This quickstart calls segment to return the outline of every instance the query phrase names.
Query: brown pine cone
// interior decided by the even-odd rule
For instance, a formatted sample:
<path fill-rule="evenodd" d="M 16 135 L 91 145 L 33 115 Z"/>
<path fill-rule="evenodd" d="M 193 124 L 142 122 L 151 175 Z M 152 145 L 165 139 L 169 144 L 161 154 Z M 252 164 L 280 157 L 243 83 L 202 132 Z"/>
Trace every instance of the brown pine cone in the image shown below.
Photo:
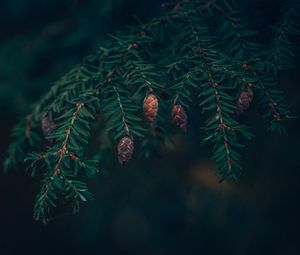
<path fill-rule="evenodd" d="M 182 130 L 186 132 L 187 128 L 187 115 L 184 109 L 181 105 L 174 105 L 172 111 L 172 118 L 176 126 L 177 126 L 182 129 Z"/>
<path fill-rule="evenodd" d="M 128 136 L 124 136 L 120 141 L 118 145 L 118 160 L 121 165 L 128 162 L 132 157 L 133 152 L 134 148 L 134 145 L 132 139 Z"/>
<path fill-rule="evenodd" d="M 253 92 L 251 88 L 247 88 L 247 89 L 241 91 L 241 92 L 238 99 L 236 105 L 237 103 L 237 113 L 240 114 L 247 110 L 250 106 L 253 99 Z"/>
<path fill-rule="evenodd" d="M 143 104 L 143 111 L 146 118 L 150 123 L 153 123 L 155 121 L 157 114 L 158 110 L 158 106 L 159 106 L 157 97 L 154 95 L 152 91 L 150 91 L 148 95 L 145 98 Z"/>
<path fill-rule="evenodd" d="M 49 136 L 51 135 L 56 127 L 55 123 L 47 116 L 45 116 L 42 118 L 41 125 L 42 131 L 45 138 L 45 139 L 49 140 L 48 137 Z"/>

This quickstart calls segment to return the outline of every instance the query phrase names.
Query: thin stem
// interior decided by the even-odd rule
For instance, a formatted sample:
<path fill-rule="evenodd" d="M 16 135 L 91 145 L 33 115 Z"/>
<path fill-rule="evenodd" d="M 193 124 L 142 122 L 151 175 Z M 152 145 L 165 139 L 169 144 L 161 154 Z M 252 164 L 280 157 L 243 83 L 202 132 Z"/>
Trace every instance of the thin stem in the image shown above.
<path fill-rule="evenodd" d="M 113 86 L 113 88 L 116 94 L 117 99 L 121 113 L 122 117 L 122 121 L 124 126 L 125 132 L 126 135 L 130 136 L 130 131 L 126 120 L 126 116 L 123 105 L 121 101 L 121 99 L 116 87 L 117 86 Z"/>
<path fill-rule="evenodd" d="M 61 147 L 58 152 L 58 158 L 55 169 L 54 176 L 56 176 L 60 175 L 61 171 L 61 163 L 63 159 L 63 158 L 67 153 L 67 146 L 70 138 L 71 130 L 73 129 L 75 121 L 76 121 L 79 113 L 84 104 L 85 103 L 81 102 L 76 104 L 76 110 L 73 115 L 71 119 L 71 122 L 69 126 L 66 131 L 66 135 Z"/>

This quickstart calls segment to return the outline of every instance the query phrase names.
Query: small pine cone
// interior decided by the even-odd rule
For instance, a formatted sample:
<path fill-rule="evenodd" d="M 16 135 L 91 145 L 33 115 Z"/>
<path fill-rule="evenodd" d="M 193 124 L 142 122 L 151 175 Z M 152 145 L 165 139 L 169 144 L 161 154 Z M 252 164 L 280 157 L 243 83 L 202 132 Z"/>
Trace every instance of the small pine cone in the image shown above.
<path fill-rule="evenodd" d="M 182 130 L 186 132 L 187 128 L 187 115 L 184 109 L 181 105 L 174 105 L 172 111 L 172 118 L 176 126 L 177 126 L 182 129 Z"/>
<path fill-rule="evenodd" d="M 134 145 L 132 139 L 128 136 L 124 136 L 120 141 L 118 145 L 118 159 L 120 164 L 123 165 L 123 164 L 128 162 L 131 158 L 133 153 L 134 147 Z"/>
<path fill-rule="evenodd" d="M 240 114 L 247 110 L 250 106 L 253 99 L 253 90 L 252 92 L 251 88 L 246 88 L 248 89 L 242 90 L 240 94 L 236 104 L 237 104 L 237 113 Z"/>
<path fill-rule="evenodd" d="M 143 111 L 146 118 L 150 123 L 153 123 L 155 121 L 157 114 L 158 110 L 158 106 L 159 106 L 157 97 L 154 95 L 152 91 L 150 91 L 148 95 L 145 98 L 143 104 Z"/>
<path fill-rule="evenodd" d="M 55 123 L 47 116 L 44 116 L 41 122 L 41 126 L 44 137 L 48 140 L 48 138 L 46 137 L 50 136 L 56 127 Z"/>

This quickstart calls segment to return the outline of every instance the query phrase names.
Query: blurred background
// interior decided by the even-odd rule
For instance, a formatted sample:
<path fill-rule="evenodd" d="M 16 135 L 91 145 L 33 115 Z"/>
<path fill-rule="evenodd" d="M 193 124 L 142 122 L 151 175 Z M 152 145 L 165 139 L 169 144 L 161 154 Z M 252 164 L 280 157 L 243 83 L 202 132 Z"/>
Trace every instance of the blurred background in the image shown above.
<path fill-rule="evenodd" d="M 59 218 L 45 226 L 31 218 L 34 199 L 40 184 L 21 169 L 0 176 L 0 254 L 135 254 L 151 255 L 172 254 L 272 254 L 289 255 L 300 254 L 299 241 L 300 149 L 299 119 L 288 123 L 289 137 L 280 136 L 265 131 L 266 124 L 259 114 L 250 112 L 244 120 L 252 125 L 256 138 L 248 144 L 243 163 L 244 169 L 240 182 L 219 184 L 211 162 L 207 160 L 208 152 L 200 146 L 201 138 L 194 129 L 186 136 L 178 135 L 175 146 L 167 148 L 148 161 L 134 160 L 131 165 L 124 168 L 115 167 L 105 176 L 101 176 L 91 181 L 90 185 L 96 199 L 82 206 L 79 215 Z M 117 0 L 53 0 L 49 1 L 27 0 L 0 0 L 0 162 L 2 166 L 12 127 L 23 114 L 27 112 L 30 104 L 40 97 L 58 77 L 103 43 L 107 34 L 135 23 L 135 16 L 146 19 L 161 13 L 161 1 Z M 267 24 L 273 24 L 278 17 L 280 0 L 244 0 L 239 2 L 250 22 L 250 26 L 262 30 L 262 40 L 268 36 L 264 29 Z M 298 46 L 296 54 L 296 68 L 281 76 L 281 85 L 286 94 L 294 114 L 300 115 L 300 90 L 299 86 L 300 52 Z"/>

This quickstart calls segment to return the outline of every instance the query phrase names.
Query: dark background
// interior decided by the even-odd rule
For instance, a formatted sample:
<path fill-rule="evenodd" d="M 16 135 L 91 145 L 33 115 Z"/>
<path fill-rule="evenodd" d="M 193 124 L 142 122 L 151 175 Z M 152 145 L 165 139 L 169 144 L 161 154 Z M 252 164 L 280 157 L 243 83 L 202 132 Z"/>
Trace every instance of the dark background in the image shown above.
<path fill-rule="evenodd" d="M 240 182 L 219 184 L 211 162 L 207 160 L 207 151 L 200 146 L 201 137 L 194 131 L 185 136 L 178 135 L 177 146 L 162 151 L 159 157 L 154 157 L 150 160 L 134 160 L 129 167 L 109 169 L 109 175 L 97 177 L 90 184 L 96 200 L 82 206 L 79 215 L 59 218 L 45 226 L 31 218 L 34 199 L 40 185 L 21 169 L 0 176 L 0 254 L 141 254 L 145 255 L 176 254 L 274 254 L 287 255 L 300 254 L 299 242 L 300 148 L 299 120 L 293 120 L 288 125 L 289 137 L 266 132 L 266 124 L 260 115 L 250 111 L 245 121 L 251 123 L 256 137 L 247 147 L 243 162 L 244 170 Z M 90 52 L 95 51 L 108 33 L 134 23 L 134 15 L 143 19 L 161 13 L 160 1 L 116 0 L 53 0 L 49 1 L 27 0 L 1 0 L 0 5 L 0 153 L 2 161 L 9 143 L 11 128 L 28 109 L 29 105 L 48 89 L 51 83 Z M 262 31 L 261 41 L 269 37 L 264 28 L 267 24 L 272 24 L 278 17 L 280 1 L 245 0 L 239 1 L 252 26 Z M 299 70 L 300 63 L 298 46 L 295 68 L 281 77 L 281 85 L 286 94 L 293 113 L 300 116 Z"/>

